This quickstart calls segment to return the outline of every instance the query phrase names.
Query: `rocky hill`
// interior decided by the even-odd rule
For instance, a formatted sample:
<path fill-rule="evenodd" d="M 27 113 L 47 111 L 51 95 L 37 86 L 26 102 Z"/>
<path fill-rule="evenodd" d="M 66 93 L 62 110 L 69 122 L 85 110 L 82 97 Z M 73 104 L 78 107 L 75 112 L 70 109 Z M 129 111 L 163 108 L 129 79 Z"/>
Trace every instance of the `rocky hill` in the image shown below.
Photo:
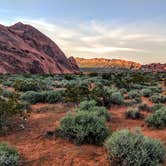
<path fill-rule="evenodd" d="M 73 58 L 68 59 L 58 46 L 50 39 L 32 26 L 21 23 L 16 23 L 15 25 L 8 27 L 0 25 L 0 74 L 11 73 L 11 74 L 16 73 L 33 73 L 31 74 L 42 73 L 60 74 L 67 73 L 80 73 L 79 68 Z"/>
<path fill-rule="evenodd" d="M 76 61 L 79 67 L 82 68 L 111 68 L 116 67 L 120 68 L 135 69 L 139 69 L 141 68 L 141 64 L 135 62 L 123 60 L 117 59 L 110 59 L 98 58 L 88 59 L 80 58 L 76 58 Z"/>
<path fill-rule="evenodd" d="M 141 69 L 145 71 L 151 71 L 158 72 L 158 71 L 162 72 L 166 72 L 166 64 L 154 63 L 150 63 L 152 64 L 142 65 Z"/>

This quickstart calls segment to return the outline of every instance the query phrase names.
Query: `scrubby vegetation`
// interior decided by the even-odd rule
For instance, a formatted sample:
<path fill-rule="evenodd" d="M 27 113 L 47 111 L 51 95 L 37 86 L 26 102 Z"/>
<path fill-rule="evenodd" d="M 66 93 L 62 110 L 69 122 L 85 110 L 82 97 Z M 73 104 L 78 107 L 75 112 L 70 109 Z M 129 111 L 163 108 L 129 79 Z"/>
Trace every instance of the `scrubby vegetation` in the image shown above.
<path fill-rule="evenodd" d="M 165 147 L 164 146 L 160 141 L 156 140 L 146 137 L 139 133 L 134 133 L 127 130 L 123 130 L 114 133 L 110 136 L 105 144 L 106 147 L 108 151 L 109 157 L 112 160 L 117 164 L 114 165 L 125 166 L 155 166 L 160 165 L 164 161 L 166 153 Z"/>
<path fill-rule="evenodd" d="M 18 151 L 12 147 L 11 147 L 5 143 L 1 143 L 0 146 L 0 165 L 3 166 L 18 166 L 19 164 L 19 159 L 20 159 Z"/>
<path fill-rule="evenodd" d="M 103 118 L 108 121 L 109 120 L 111 119 L 111 115 L 110 115 L 105 107 L 101 106 L 97 106 L 97 102 L 94 100 L 89 100 L 91 101 L 86 100 L 82 102 L 81 102 L 79 106 L 76 110 L 76 112 L 85 112 L 89 113 L 88 112 L 93 114 L 100 118 Z"/>
<path fill-rule="evenodd" d="M 33 127 L 36 139 L 36 131 L 43 139 L 47 139 L 41 132 L 56 126 L 55 130 L 48 132 L 49 136 L 61 137 L 78 145 L 85 144 L 89 144 L 102 145 L 104 141 L 108 138 L 106 145 L 111 159 L 115 161 L 116 165 L 131 166 L 129 165 L 152 166 L 160 165 L 164 158 L 164 146 L 158 141 L 145 137 L 141 134 L 130 132 L 128 130 L 118 131 L 124 128 L 133 128 L 138 126 L 143 129 L 144 133 L 153 137 L 153 131 L 158 139 L 164 140 L 163 134 L 166 126 L 166 88 L 164 84 L 166 73 L 155 73 L 122 69 L 114 69 L 105 73 L 96 72 L 77 75 L 0 75 L 0 140 L 11 135 L 13 139 L 20 134 L 31 134 Z M 16 142 L 26 138 L 25 136 L 18 139 Z M 45 123 L 50 120 L 49 125 L 45 126 Z M 39 126 L 46 128 L 38 130 Z M 105 152 L 101 147 L 101 154 Z M 112 135 L 112 130 L 117 132 Z M 64 143 L 62 139 L 57 140 L 61 142 Z M 9 160 L 4 159 L 5 163 Z M 19 133 L 15 134 L 15 130 Z M 93 148 L 97 146 L 90 146 Z"/>
<path fill-rule="evenodd" d="M 162 128 L 166 127 L 166 107 L 161 107 L 161 108 L 157 110 L 153 113 L 147 117 L 146 122 L 148 125 L 154 128 Z"/>
<path fill-rule="evenodd" d="M 33 91 L 29 91 L 27 92 L 23 94 L 22 93 L 21 99 L 28 102 L 32 104 L 35 104 L 40 102 L 41 103 L 54 103 L 62 101 L 62 95 L 63 91 L 49 91 L 37 92 Z"/>
<path fill-rule="evenodd" d="M 126 118 L 131 119 L 142 119 L 143 117 L 143 116 L 139 111 L 139 110 L 133 108 L 129 108 L 131 109 L 128 109 L 125 113 Z"/>
<path fill-rule="evenodd" d="M 58 134 L 60 136 L 73 142 L 77 144 L 81 144 L 86 143 L 92 144 L 101 145 L 109 134 L 109 130 L 105 125 L 105 121 L 102 119 L 96 116 L 92 113 L 84 113 L 80 112 L 75 115 L 71 114 L 70 114 L 63 118 L 60 123 L 60 128 L 56 131 Z"/>

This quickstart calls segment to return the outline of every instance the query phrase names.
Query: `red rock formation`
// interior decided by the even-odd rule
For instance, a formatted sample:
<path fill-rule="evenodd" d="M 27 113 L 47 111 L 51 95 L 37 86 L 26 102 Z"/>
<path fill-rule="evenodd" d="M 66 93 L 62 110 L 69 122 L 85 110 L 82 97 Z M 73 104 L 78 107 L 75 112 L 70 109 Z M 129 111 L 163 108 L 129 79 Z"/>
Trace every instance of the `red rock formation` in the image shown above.
<path fill-rule="evenodd" d="M 73 69 L 73 70 L 78 71 L 79 71 L 79 68 L 77 63 L 74 57 L 69 57 L 68 59 Z"/>
<path fill-rule="evenodd" d="M 155 63 L 151 63 L 153 64 L 142 65 L 141 69 L 145 71 L 149 71 L 160 72 L 158 71 L 162 72 L 166 72 L 166 64 Z"/>
<path fill-rule="evenodd" d="M 49 73 L 54 74 L 73 73 L 77 73 L 79 72 L 79 68 L 75 68 L 76 64 L 71 63 L 71 61 L 67 59 L 65 55 L 55 43 L 50 39 L 32 26 L 23 24 L 22 23 L 18 23 L 12 26 L 8 27 L 1 25 L 0 26 L 0 72 L 1 74 L 8 73 Z"/>
<path fill-rule="evenodd" d="M 141 66 L 141 64 L 135 62 L 123 60 L 117 59 L 110 59 L 98 58 L 88 59 L 80 58 L 76 58 L 76 61 L 79 67 L 82 68 L 108 68 L 117 67 L 122 68 L 135 69 L 139 69 Z"/>

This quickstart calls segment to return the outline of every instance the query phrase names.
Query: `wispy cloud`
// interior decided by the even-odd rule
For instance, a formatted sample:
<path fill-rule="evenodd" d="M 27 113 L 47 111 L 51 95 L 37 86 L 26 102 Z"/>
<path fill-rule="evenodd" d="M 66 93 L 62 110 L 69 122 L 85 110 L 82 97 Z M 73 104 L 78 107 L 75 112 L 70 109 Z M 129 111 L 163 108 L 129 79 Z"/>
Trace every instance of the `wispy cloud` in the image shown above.
<path fill-rule="evenodd" d="M 92 57 L 120 58 L 138 61 L 143 63 L 152 62 L 166 62 L 166 53 L 165 49 L 166 39 L 166 34 L 165 27 L 166 29 L 166 24 L 162 24 L 162 28 L 158 25 L 150 23 L 143 23 L 121 24 L 123 25 L 117 24 L 109 23 L 98 21 L 80 22 L 76 24 L 70 23 L 64 24 L 60 24 L 51 23 L 43 19 L 33 19 L 17 18 L 10 22 L 11 24 L 15 22 L 20 21 L 32 25 L 47 35 L 52 39 L 63 49 L 67 56 L 77 56 L 89 58 Z M 9 25 L 9 23 L 2 20 L 1 23 Z"/>

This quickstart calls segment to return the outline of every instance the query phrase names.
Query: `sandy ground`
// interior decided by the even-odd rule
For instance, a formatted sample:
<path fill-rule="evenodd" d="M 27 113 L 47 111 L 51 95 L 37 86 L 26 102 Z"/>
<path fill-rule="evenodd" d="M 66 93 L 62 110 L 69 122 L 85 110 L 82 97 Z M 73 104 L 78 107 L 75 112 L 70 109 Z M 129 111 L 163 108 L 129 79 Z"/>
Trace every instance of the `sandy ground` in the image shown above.
<path fill-rule="evenodd" d="M 6 141 L 17 148 L 22 156 L 24 157 L 24 161 L 21 165 L 30 166 L 106 166 L 110 165 L 105 148 L 91 145 L 87 145 L 77 146 L 59 138 L 53 139 L 49 139 L 44 136 L 47 131 L 54 130 L 59 125 L 59 121 L 68 111 L 72 111 L 74 107 L 73 105 L 69 105 L 57 104 L 53 105 L 43 104 L 38 104 L 33 106 L 33 110 L 29 117 L 28 122 L 24 130 L 18 131 L 6 136 L 0 137 L 0 141 Z M 131 120 L 125 119 L 124 113 L 127 109 L 127 107 L 115 106 L 109 109 L 112 116 L 112 120 L 107 125 L 113 129 L 110 130 L 114 131 L 126 128 L 131 129 L 138 127 L 142 130 L 145 135 L 155 138 L 159 139 L 166 144 L 166 129 L 160 130 L 153 130 L 146 127 L 143 120 Z M 144 99 L 145 102 L 150 102 L 146 99 Z M 148 104 L 151 105 L 151 103 Z"/>

